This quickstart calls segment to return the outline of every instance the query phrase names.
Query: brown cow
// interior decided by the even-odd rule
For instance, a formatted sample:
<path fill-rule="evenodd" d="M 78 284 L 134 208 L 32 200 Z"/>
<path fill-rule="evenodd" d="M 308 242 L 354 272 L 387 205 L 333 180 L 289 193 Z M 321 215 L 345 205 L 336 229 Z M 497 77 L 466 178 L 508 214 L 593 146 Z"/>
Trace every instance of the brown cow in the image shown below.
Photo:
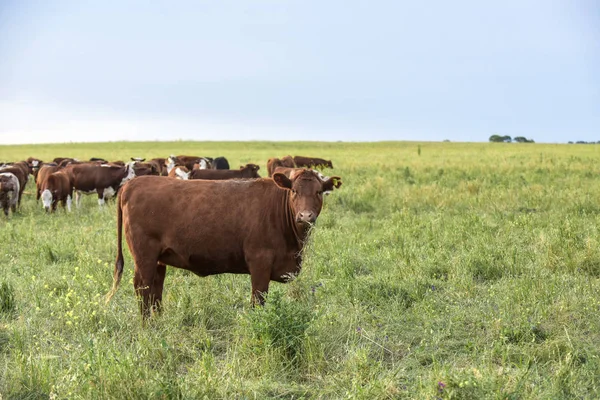
<path fill-rule="evenodd" d="M 293 157 L 290 155 L 288 155 L 282 158 L 281 159 L 282 162 L 284 167 L 294 168 L 297 166 L 294 161 Z"/>
<path fill-rule="evenodd" d="M 188 156 L 182 155 L 176 156 L 172 155 L 168 157 L 166 164 L 169 172 L 174 167 L 177 165 L 181 165 L 185 166 L 188 170 L 192 170 L 195 163 L 199 163 L 201 159 L 205 159 L 208 162 L 212 161 L 212 159 L 208 157 L 194 156 Z"/>
<path fill-rule="evenodd" d="M 81 195 L 86 194 L 97 193 L 98 197 L 98 203 L 100 206 L 104 205 L 106 199 L 115 195 L 121 186 L 129 180 L 135 178 L 135 173 L 133 167 L 134 162 L 130 162 L 124 166 L 112 165 L 76 164 L 67 166 L 65 170 L 70 177 L 71 183 L 76 191 L 76 205 L 79 209 L 81 202 Z"/>
<path fill-rule="evenodd" d="M 273 175 L 275 168 L 280 167 L 284 167 L 282 160 L 278 158 L 270 158 L 267 162 L 267 169 L 268 177 L 270 177 Z"/>
<path fill-rule="evenodd" d="M 313 157 L 295 156 L 293 159 L 297 167 L 305 167 L 310 168 L 314 167 L 327 168 L 333 168 L 331 160 L 327 160 L 320 158 Z"/>
<path fill-rule="evenodd" d="M 202 169 L 193 170 L 190 172 L 189 179 L 192 180 L 197 179 L 216 180 L 239 179 L 243 179 L 260 178 L 257 171 L 261 168 L 255 164 L 248 164 L 245 166 L 241 166 L 239 170 L 224 170 Z"/>
<path fill-rule="evenodd" d="M 154 158 L 148 161 L 148 162 L 152 164 L 155 164 L 157 170 L 159 171 L 159 175 L 163 176 L 167 176 L 169 174 L 168 173 L 166 165 L 166 159 L 164 158 Z"/>
<path fill-rule="evenodd" d="M 42 165 L 36 177 L 36 200 L 39 200 L 41 195 L 41 189 L 42 185 L 47 177 L 51 174 L 61 169 L 56 163 L 49 163 Z"/>
<path fill-rule="evenodd" d="M 70 213 L 71 209 L 73 188 L 68 174 L 64 171 L 57 171 L 47 176 L 42 183 L 41 190 L 42 191 L 41 196 L 43 206 L 47 213 L 49 211 L 55 212 L 58 201 L 60 201 L 64 210 L 65 205 Z"/>
<path fill-rule="evenodd" d="M 267 164 L 267 168 L 268 176 L 271 177 L 275 168 L 280 167 L 295 168 L 296 166 L 293 159 L 291 155 L 288 155 L 280 159 L 278 158 L 272 158 L 268 160 Z"/>
<path fill-rule="evenodd" d="M 9 212 L 9 208 L 12 209 L 12 213 L 14 214 L 18 205 L 20 188 L 19 179 L 13 174 L 9 172 L 0 172 L 0 206 L 2 207 L 4 214 L 8 217 Z"/>
<path fill-rule="evenodd" d="M 158 168 L 157 169 L 157 164 L 148 162 L 149 163 L 141 162 L 134 162 L 133 167 L 136 176 L 153 175 L 160 175 L 160 172 Z"/>
<path fill-rule="evenodd" d="M 118 203 L 117 220 L 117 256 L 115 266 L 113 287 L 107 297 L 107 302 L 114 295 L 120 283 L 124 264 L 122 248 L 122 227 L 134 261 L 134 287 L 138 295 L 142 297 L 141 308 L 143 317 L 148 317 L 152 307 L 159 311 L 167 265 L 188 270 L 200 276 L 205 276 L 224 273 L 251 274 L 253 303 L 263 304 L 271 280 L 284 283 L 300 272 L 303 250 L 309 231 L 321 211 L 324 191 L 333 189 L 340 177 L 333 177 L 324 182 L 312 171 L 307 170 L 290 180 L 282 174 L 275 174 L 272 178 L 239 181 L 208 181 L 204 180 L 184 182 L 173 179 L 162 179 L 158 177 L 140 177 L 124 185 Z"/>
<path fill-rule="evenodd" d="M 34 175 L 34 181 L 36 177 L 40 167 L 42 166 L 43 162 L 42 160 L 32 157 L 30 157 L 25 160 L 28 165 L 29 169 L 29 174 Z"/>
<path fill-rule="evenodd" d="M 177 165 L 179 166 L 176 166 L 169 172 L 168 177 L 183 180 L 188 180 L 190 175 L 190 171 L 184 166 L 183 166 Z"/>
<path fill-rule="evenodd" d="M 56 157 L 58 158 L 54 158 L 52 162 L 60 165 L 61 163 L 65 162 L 64 166 L 65 164 L 69 162 L 75 162 L 80 161 L 74 158 L 64 157 Z"/>

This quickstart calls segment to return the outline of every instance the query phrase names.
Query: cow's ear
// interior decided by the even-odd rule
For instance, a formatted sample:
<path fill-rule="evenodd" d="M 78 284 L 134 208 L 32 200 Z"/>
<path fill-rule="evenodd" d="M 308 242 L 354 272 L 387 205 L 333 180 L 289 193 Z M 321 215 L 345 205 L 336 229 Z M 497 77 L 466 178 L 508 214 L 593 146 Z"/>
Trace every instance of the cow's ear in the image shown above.
<path fill-rule="evenodd" d="M 337 176 L 335 176 L 329 178 L 323 182 L 323 191 L 326 192 L 332 191 L 335 188 L 339 188 L 342 184 L 341 178 Z"/>
<path fill-rule="evenodd" d="M 292 187 L 292 182 L 288 177 L 281 173 L 275 173 L 272 178 L 279 187 L 286 189 L 291 189 Z"/>

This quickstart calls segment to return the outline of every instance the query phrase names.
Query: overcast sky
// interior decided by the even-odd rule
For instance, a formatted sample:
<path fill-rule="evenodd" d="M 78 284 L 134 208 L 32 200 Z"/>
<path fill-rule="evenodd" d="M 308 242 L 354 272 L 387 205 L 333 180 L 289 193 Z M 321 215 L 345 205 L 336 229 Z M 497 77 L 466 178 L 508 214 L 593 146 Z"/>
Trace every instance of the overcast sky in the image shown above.
<path fill-rule="evenodd" d="M 330 1 L 240 0 L 236 1 L 2 0 L 0 4 L 0 144 L 44 142 L 189 139 L 200 140 L 419 140 L 486 141 L 491 134 L 528 137 L 540 142 L 566 142 L 570 140 L 600 140 L 600 4 L 597 0 L 411 1 Z"/>

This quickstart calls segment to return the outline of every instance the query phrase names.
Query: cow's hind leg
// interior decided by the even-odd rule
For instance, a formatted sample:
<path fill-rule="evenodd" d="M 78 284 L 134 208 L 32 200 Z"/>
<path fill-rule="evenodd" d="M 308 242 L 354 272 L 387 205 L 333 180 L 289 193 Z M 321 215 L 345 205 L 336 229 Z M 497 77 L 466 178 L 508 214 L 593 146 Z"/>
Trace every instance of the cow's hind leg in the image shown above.
<path fill-rule="evenodd" d="M 157 262 L 146 261 L 140 262 L 137 259 L 135 263 L 134 282 L 134 288 L 140 302 L 140 310 L 143 318 L 145 319 L 149 318 L 151 314 L 152 292 L 154 280 L 157 270 Z"/>
<path fill-rule="evenodd" d="M 166 265 L 158 261 L 156 273 L 154 279 L 151 295 L 153 301 L 152 306 L 153 310 L 160 313 L 162 308 L 162 301 L 163 287 L 166 274 Z"/>

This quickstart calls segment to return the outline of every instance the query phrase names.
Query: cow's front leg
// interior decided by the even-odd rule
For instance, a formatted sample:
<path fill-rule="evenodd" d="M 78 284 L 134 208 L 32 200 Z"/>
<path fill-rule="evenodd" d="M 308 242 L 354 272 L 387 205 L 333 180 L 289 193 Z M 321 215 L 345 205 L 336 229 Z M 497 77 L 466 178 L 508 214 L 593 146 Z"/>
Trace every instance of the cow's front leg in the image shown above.
<path fill-rule="evenodd" d="M 13 195 L 12 195 L 8 198 L 10 199 L 8 203 L 6 205 L 6 210 L 5 212 L 7 216 L 8 214 L 9 203 L 10 203 L 10 207 L 14 215 L 16 212 L 18 203 L 17 202 L 14 196 L 16 196 L 13 191 Z"/>
<path fill-rule="evenodd" d="M 81 203 L 82 193 L 81 191 L 76 191 L 76 207 L 79 209 L 81 207 Z"/>
<path fill-rule="evenodd" d="M 103 206 L 105 202 L 104 197 L 104 189 L 99 189 L 101 188 L 97 189 L 98 199 L 98 204 L 101 208 Z"/>
<path fill-rule="evenodd" d="M 251 277 L 252 291 L 252 296 L 251 300 L 253 306 L 258 305 L 263 305 L 265 301 L 269 286 L 273 261 L 272 251 L 259 251 L 251 255 L 246 256 L 246 260 Z"/>

